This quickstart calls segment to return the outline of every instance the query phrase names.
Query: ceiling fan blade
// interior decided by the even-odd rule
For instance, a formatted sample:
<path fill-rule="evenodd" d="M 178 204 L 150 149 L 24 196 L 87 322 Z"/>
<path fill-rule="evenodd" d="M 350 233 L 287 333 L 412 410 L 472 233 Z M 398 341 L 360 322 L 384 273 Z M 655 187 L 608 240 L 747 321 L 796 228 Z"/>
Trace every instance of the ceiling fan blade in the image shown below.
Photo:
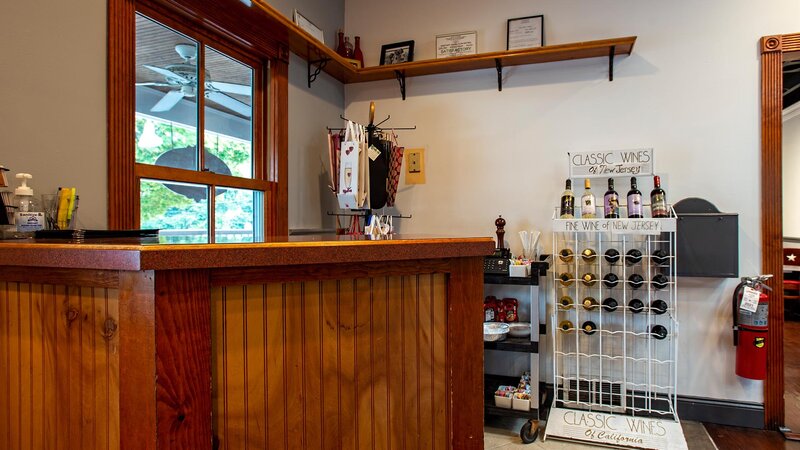
<path fill-rule="evenodd" d="M 150 65 L 146 64 L 142 66 L 147 68 L 168 78 L 174 79 L 179 81 L 182 83 L 190 84 L 192 81 L 184 77 L 169 70 L 155 66 Z"/>
<path fill-rule="evenodd" d="M 184 96 L 183 92 L 179 90 L 173 90 L 164 95 L 151 109 L 152 112 L 165 112 L 171 110 Z"/>
<path fill-rule="evenodd" d="M 252 94 L 252 86 L 232 83 L 223 82 L 215 81 L 211 81 L 206 84 L 216 90 L 228 93 L 240 95 L 251 96 Z"/>
<path fill-rule="evenodd" d="M 137 85 L 135 86 L 155 86 L 162 87 L 173 86 L 167 83 L 153 82 L 140 82 L 135 84 Z"/>
<path fill-rule="evenodd" d="M 251 107 L 248 105 L 225 94 L 214 91 L 206 91 L 206 98 L 219 104 L 229 109 L 247 117 L 251 117 Z"/>

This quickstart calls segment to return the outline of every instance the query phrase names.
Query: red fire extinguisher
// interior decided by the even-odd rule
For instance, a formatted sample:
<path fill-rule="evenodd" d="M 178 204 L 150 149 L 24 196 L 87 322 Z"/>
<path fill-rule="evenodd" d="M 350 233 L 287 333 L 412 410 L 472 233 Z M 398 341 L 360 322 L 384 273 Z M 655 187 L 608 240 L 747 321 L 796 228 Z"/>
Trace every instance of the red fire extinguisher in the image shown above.
<path fill-rule="evenodd" d="M 736 348 L 736 374 L 741 377 L 757 380 L 766 380 L 768 316 L 768 295 L 763 291 L 771 289 L 763 283 L 773 275 L 762 275 L 755 277 L 743 277 L 734 291 L 732 302 L 733 310 L 733 323 L 734 344 Z M 758 292 L 758 302 L 755 313 L 741 309 L 745 288 L 751 288 Z"/>

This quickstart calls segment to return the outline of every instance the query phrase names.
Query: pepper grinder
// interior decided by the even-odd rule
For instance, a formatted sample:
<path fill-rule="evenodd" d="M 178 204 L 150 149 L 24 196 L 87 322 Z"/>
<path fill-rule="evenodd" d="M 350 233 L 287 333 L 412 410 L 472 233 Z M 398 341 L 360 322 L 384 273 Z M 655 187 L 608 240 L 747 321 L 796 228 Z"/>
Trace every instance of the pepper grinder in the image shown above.
<path fill-rule="evenodd" d="M 505 232 L 504 227 L 506 225 L 506 221 L 501 215 L 495 220 L 497 240 L 497 248 L 504 248 L 504 236 Z"/>

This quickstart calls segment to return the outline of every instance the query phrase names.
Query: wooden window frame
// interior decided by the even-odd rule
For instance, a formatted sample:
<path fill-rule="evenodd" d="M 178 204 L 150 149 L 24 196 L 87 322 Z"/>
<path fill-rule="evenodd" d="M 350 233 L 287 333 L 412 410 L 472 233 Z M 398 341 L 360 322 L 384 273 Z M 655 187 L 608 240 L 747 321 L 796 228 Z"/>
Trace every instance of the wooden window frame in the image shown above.
<path fill-rule="evenodd" d="M 140 179 L 168 180 L 262 191 L 264 203 L 263 220 L 265 239 L 270 236 L 288 235 L 287 135 L 288 47 L 281 40 L 269 36 L 256 40 L 240 35 L 219 11 L 227 6 L 218 3 L 189 0 L 108 0 L 108 229 L 138 228 L 140 224 Z M 135 16 L 137 12 L 243 62 L 254 67 L 253 126 L 253 178 L 249 179 L 203 172 L 135 163 Z M 214 239 L 214 209 L 209 207 L 209 241 Z M 203 145 L 203 114 L 198 114 L 198 146 Z M 204 52 L 199 51 L 198 67 L 202 67 Z M 204 99 L 198 97 L 198 109 L 204 110 Z M 201 168 L 204 152 L 200 152 Z M 203 73 L 201 69 L 199 73 L 201 84 Z"/>

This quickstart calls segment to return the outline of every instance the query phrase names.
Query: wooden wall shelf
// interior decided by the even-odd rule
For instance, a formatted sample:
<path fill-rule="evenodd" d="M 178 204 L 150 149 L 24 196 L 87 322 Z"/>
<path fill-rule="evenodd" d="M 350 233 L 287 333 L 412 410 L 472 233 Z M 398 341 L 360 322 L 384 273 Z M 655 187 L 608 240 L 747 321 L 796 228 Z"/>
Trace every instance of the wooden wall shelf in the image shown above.
<path fill-rule="evenodd" d="M 502 71 L 503 67 L 599 57 L 609 57 L 609 81 L 613 80 L 613 58 L 618 55 L 629 55 L 632 51 L 637 36 L 572 43 L 520 50 L 491 52 L 452 58 L 417 61 L 393 65 L 356 68 L 333 50 L 317 40 L 296 25 L 263 0 L 254 0 L 252 4 L 260 9 L 274 22 L 278 22 L 286 31 L 286 36 L 290 50 L 308 62 L 309 87 L 322 70 L 344 84 L 393 79 L 397 79 L 400 83 L 401 91 L 405 99 L 405 78 L 411 77 L 492 68 L 498 71 L 498 89 L 502 91 Z"/>
<path fill-rule="evenodd" d="M 411 77 L 492 68 L 498 71 L 498 89 L 502 91 L 502 71 L 504 67 L 600 57 L 609 57 L 609 81 L 613 80 L 613 58 L 618 55 L 627 55 L 631 53 L 637 37 L 633 36 L 548 46 L 523 50 L 501 51 L 442 59 L 424 60 L 392 65 L 356 68 L 332 49 L 317 40 L 296 25 L 263 0 L 254 0 L 252 4 L 268 15 L 273 22 L 278 22 L 286 31 L 286 36 L 290 50 L 308 62 L 309 87 L 322 70 L 341 82 L 347 84 L 392 79 L 398 79 L 404 99 L 405 97 L 405 78 Z"/>

